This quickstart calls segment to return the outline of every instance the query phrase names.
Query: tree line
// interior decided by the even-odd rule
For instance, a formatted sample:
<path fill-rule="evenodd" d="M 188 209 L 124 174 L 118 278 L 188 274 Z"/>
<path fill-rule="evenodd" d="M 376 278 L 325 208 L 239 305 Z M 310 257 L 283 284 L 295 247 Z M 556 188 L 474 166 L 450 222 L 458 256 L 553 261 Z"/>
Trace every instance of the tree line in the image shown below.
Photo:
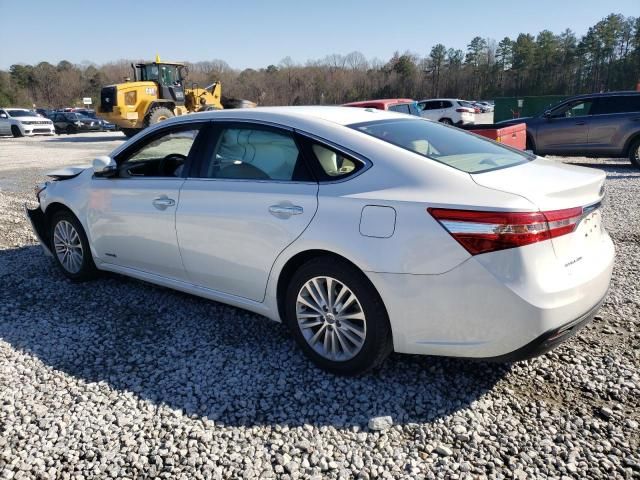
<path fill-rule="evenodd" d="M 487 99 L 504 96 L 547 95 L 566 95 L 604 91 L 634 89 L 640 80 L 640 17 L 626 17 L 620 14 L 610 14 L 595 24 L 580 38 L 569 28 L 558 34 L 545 29 L 536 35 L 521 33 L 515 38 L 505 37 L 498 41 L 477 36 L 470 40 L 465 51 L 436 44 L 424 55 L 408 52 L 396 52 L 389 60 L 369 59 L 357 51 L 345 55 L 337 54 L 299 64 L 287 56 L 277 65 L 269 65 L 265 68 L 236 70 L 223 59 L 190 63 L 187 84 L 207 85 L 221 80 L 225 96 L 250 99 L 261 105 L 337 104 L 372 98 L 397 98 L 454 97 L 476 99 Z M 8 71 L 0 71 L 0 106 L 18 105 L 22 106 L 57 107 L 79 105 L 83 97 L 92 97 L 97 104 L 101 87 L 108 84 L 119 83 L 131 76 L 130 59 L 99 65 L 87 63 L 76 65 L 64 60 L 56 65 L 44 62 L 33 65 L 13 64 Z"/>

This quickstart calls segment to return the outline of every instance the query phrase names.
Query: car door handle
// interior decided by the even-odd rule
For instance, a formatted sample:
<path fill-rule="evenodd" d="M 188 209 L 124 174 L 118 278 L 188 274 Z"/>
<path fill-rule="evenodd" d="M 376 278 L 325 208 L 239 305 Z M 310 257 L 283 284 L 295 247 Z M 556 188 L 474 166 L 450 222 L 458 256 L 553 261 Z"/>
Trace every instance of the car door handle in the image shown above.
<path fill-rule="evenodd" d="M 295 205 L 273 205 L 269 207 L 269 212 L 273 215 L 279 218 L 287 218 L 293 215 L 299 215 L 303 213 L 303 207 Z"/>
<path fill-rule="evenodd" d="M 164 210 L 169 207 L 175 205 L 175 200 L 164 196 L 163 197 L 159 197 L 154 199 L 152 203 L 153 203 L 154 207 L 155 207 L 160 210 Z"/>
<path fill-rule="evenodd" d="M 581 122 L 576 122 L 576 125 L 584 125 L 587 123 L 584 121 L 579 121 Z"/>

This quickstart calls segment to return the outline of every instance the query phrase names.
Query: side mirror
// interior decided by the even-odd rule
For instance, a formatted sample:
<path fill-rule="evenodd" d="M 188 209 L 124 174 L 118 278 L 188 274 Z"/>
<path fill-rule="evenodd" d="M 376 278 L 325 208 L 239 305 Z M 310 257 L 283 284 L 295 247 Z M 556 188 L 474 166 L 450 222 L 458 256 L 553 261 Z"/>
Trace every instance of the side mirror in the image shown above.
<path fill-rule="evenodd" d="M 552 115 L 551 110 L 546 110 L 545 112 L 544 110 L 543 116 L 548 119 L 551 118 Z"/>
<path fill-rule="evenodd" d="M 117 166 L 114 160 L 108 156 L 99 156 L 94 159 L 92 163 L 93 170 L 95 175 L 100 176 L 110 176 L 114 174 L 117 170 Z"/>
<path fill-rule="evenodd" d="M 7 114 L 4 113 L 0 113 L 0 118 L 6 118 L 4 119 L 8 118 Z"/>

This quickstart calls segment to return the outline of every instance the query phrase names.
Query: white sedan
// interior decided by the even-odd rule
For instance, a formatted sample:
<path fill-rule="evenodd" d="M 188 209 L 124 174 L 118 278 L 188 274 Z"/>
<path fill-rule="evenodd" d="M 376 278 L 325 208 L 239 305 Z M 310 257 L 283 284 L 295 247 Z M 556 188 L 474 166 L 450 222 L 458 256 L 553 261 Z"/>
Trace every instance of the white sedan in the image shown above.
<path fill-rule="evenodd" d="M 336 107 L 280 107 L 208 112 L 167 120 L 143 131 L 106 157 L 95 158 L 92 168 L 70 168 L 53 174 L 54 180 L 36 189 L 40 207 L 27 211 L 36 232 L 65 275 L 75 281 L 92 278 L 98 270 L 112 271 L 246 309 L 287 324 L 303 351 L 322 368 L 341 374 L 358 374 L 380 364 L 390 352 L 507 360 L 528 358 L 551 349 L 592 318 L 608 290 L 615 251 L 601 219 L 605 174 L 598 170 L 560 164 L 517 151 L 457 129 L 428 120 L 380 110 Z"/>
<path fill-rule="evenodd" d="M 35 135 L 41 134 L 48 135 L 55 135 L 55 129 L 52 121 L 29 110 L 18 108 L 6 108 L 0 110 L 0 135 L 12 135 L 16 137 Z"/>

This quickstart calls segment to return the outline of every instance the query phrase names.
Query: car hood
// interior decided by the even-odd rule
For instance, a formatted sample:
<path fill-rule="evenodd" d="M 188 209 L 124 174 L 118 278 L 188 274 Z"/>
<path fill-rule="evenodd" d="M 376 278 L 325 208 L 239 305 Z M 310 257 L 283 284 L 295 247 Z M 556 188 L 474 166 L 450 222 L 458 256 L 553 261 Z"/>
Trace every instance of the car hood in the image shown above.
<path fill-rule="evenodd" d="M 46 175 L 57 180 L 61 180 L 66 179 L 73 178 L 77 176 L 87 169 L 92 167 L 89 165 L 84 165 L 80 166 L 71 166 L 49 172 Z"/>
<path fill-rule="evenodd" d="M 20 117 L 9 117 L 13 120 L 20 121 L 43 121 L 48 120 L 48 119 L 44 117 L 34 116 L 22 116 Z"/>

